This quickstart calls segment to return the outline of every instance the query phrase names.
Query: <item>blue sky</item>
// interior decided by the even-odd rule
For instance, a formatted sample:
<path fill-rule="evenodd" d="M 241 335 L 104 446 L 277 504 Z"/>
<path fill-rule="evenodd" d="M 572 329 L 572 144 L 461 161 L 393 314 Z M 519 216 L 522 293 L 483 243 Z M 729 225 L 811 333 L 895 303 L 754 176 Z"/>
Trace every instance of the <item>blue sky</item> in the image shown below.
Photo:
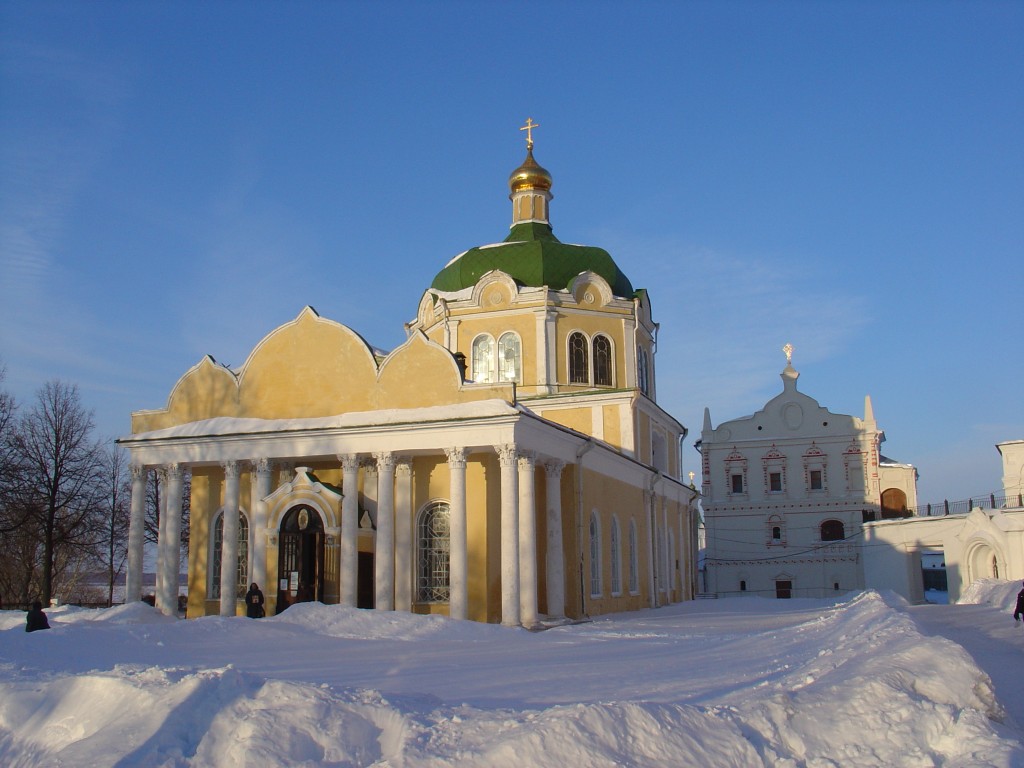
<path fill-rule="evenodd" d="M 835 412 L 861 415 L 867 393 L 888 439 L 883 452 L 920 468 L 919 500 L 961 499 L 1000 488 L 999 441 L 1024 438 L 1024 267 L 1024 4 L 1007 2 L 655 3 L 0 2 L 0 357 L 8 369 L 5 385 L 23 404 L 49 378 L 76 382 L 103 435 L 125 434 L 131 410 L 161 407 L 178 377 L 205 354 L 236 367 L 264 335 L 309 304 L 385 349 L 400 344 L 423 290 L 449 258 L 471 246 L 502 240 L 511 218 L 506 179 L 525 154 L 519 126 L 534 117 L 537 160 L 554 175 L 552 222 L 560 240 L 607 247 L 634 285 L 649 288 L 659 331 L 658 400 L 698 437 L 705 405 L 716 423 L 754 412 L 781 389 L 782 345 L 791 341 L 801 389 Z M 688 448 L 684 461 L 695 470 L 698 456 Z"/>

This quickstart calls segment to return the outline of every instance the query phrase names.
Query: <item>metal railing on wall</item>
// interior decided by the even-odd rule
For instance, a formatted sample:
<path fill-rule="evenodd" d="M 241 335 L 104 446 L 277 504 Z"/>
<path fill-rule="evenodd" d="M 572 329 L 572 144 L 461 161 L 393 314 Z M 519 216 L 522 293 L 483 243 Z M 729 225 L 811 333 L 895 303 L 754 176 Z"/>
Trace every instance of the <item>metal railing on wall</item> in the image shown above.
<path fill-rule="evenodd" d="M 990 509 L 996 509 L 1016 507 L 1024 507 L 1024 494 L 991 494 L 955 501 L 943 500 L 942 502 L 919 505 L 916 510 L 917 516 L 942 516 L 954 514 L 965 514 L 978 507 Z M 914 510 L 909 510 L 914 514 Z"/>

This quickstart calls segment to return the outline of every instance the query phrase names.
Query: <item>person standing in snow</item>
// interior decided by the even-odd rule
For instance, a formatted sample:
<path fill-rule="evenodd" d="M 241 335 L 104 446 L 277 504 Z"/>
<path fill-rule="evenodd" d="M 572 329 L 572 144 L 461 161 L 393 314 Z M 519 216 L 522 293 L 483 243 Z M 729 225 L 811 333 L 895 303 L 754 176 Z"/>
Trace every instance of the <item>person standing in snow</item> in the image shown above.
<path fill-rule="evenodd" d="M 42 608 L 41 602 L 37 601 L 33 602 L 31 610 L 27 611 L 26 624 L 26 632 L 33 632 L 39 630 L 43 630 L 50 629 L 46 615 Z"/>
<path fill-rule="evenodd" d="M 264 604 L 265 600 L 264 596 L 257 583 L 253 582 L 245 596 L 246 612 L 247 617 L 252 618 L 261 618 L 265 616 Z"/>
<path fill-rule="evenodd" d="M 1015 621 L 1019 622 L 1024 614 L 1024 587 L 1017 594 L 1015 609 L 1013 616 Z"/>

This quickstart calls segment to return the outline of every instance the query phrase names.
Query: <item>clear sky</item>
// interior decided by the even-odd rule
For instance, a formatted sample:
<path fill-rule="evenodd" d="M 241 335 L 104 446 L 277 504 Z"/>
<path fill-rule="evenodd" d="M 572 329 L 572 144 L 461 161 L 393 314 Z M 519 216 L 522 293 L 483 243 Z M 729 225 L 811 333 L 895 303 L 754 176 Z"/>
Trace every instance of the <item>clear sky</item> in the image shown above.
<path fill-rule="evenodd" d="M 359 3 L 295 2 L 0 2 L 0 6 L 0 358 L 7 367 L 6 387 L 24 404 L 44 381 L 56 378 L 76 382 L 103 435 L 126 434 L 132 410 L 162 407 L 177 378 L 205 354 L 237 367 L 260 338 L 310 305 L 386 349 L 400 344 L 423 291 L 447 260 L 468 247 L 503 240 L 512 216 L 506 178 L 524 157 L 522 122 L 535 118 L 535 158 L 554 175 L 552 223 L 560 240 L 606 247 L 636 287 L 648 287 L 660 333 L 657 357 L 659 402 L 691 429 L 684 460 L 692 470 L 705 405 L 716 423 L 752 413 L 781 390 L 782 345 L 792 342 L 802 390 L 835 412 L 861 415 L 867 393 L 887 438 L 883 453 L 919 467 L 921 503 L 1000 490 L 999 441 L 1024 438 L 1024 2 Z"/>

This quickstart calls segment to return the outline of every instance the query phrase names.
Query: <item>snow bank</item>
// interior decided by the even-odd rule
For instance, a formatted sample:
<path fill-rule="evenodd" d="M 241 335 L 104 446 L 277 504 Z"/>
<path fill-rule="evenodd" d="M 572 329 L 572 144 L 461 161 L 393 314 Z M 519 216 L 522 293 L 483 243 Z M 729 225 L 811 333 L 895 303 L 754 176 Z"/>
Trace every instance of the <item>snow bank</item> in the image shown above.
<path fill-rule="evenodd" d="M 960 646 L 940 637 L 923 636 L 897 600 L 870 591 L 844 602 L 727 600 L 705 601 L 611 617 L 539 633 L 435 617 L 306 604 L 266 620 L 214 617 L 188 622 L 164 618 L 147 606 L 125 606 L 105 611 L 62 610 L 51 632 L 24 634 L 20 625 L 0 634 L 0 763 L 6 766 L 69 765 L 110 766 L 469 766 L 821 766 L 1010 766 L 1024 761 L 1019 732 L 1013 731 L 987 677 Z M 928 606 L 932 611 L 955 610 L 958 606 Z"/>

